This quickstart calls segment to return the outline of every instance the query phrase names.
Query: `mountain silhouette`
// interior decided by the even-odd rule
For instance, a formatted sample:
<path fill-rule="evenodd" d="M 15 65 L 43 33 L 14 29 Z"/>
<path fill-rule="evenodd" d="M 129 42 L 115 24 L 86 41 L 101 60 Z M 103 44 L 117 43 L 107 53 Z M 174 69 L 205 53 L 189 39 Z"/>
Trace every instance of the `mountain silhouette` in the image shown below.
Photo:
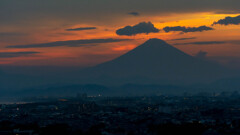
<path fill-rule="evenodd" d="M 158 93 L 159 91 L 164 92 L 172 92 L 187 91 L 194 87 L 202 89 L 216 89 L 223 88 L 227 89 L 232 88 L 239 88 L 239 75 L 234 72 L 237 79 L 233 77 L 230 71 L 217 64 L 195 57 L 189 55 L 159 39 L 150 39 L 141 45 L 121 56 L 110 61 L 100 64 L 96 66 L 80 70 L 77 68 L 66 70 L 66 73 L 61 71 L 51 74 L 48 72 L 44 74 L 43 68 L 35 70 L 42 75 L 32 76 L 21 74 L 12 74 L 0 73 L 0 96 L 9 95 L 16 95 L 17 90 L 18 95 L 45 94 L 65 95 L 73 93 L 91 91 L 90 93 L 102 93 L 106 90 L 105 87 L 110 89 L 106 93 L 114 95 L 129 95 Z"/>
<path fill-rule="evenodd" d="M 129 83 L 152 84 L 181 84 L 204 83 L 210 82 L 224 77 L 226 73 L 226 70 L 218 64 L 207 61 L 191 56 L 168 44 L 164 41 L 159 39 L 154 38 L 147 41 L 143 44 L 139 46 L 125 54 L 115 59 L 84 70 L 83 77 L 87 80 L 93 83 L 110 84 L 124 84 Z M 88 78 L 90 79 L 86 79 L 86 75 Z"/>

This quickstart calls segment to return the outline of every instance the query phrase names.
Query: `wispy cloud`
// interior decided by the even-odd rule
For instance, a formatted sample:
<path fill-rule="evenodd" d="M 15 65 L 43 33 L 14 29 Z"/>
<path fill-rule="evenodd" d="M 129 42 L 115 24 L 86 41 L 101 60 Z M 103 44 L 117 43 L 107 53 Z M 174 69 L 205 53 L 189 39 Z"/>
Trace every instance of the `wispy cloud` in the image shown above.
<path fill-rule="evenodd" d="M 41 52 L 0 52 L 0 58 L 9 58 L 18 57 L 22 57 L 31 56 L 39 53 Z"/>
<path fill-rule="evenodd" d="M 178 41 L 187 40 L 196 39 L 196 37 L 191 37 L 187 38 L 182 38 L 172 39 L 169 41 Z"/>
<path fill-rule="evenodd" d="M 95 44 L 108 43 L 119 42 L 133 40 L 131 39 L 116 39 L 110 38 L 108 39 L 94 39 L 78 40 L 61 41 L 59 41 L 46 43 L 36 44 L 20 45 L 8 46 L 5 48 L 37 48 L 54 47 L 66 46 L 69 47 L 84 47 L 95 46 Z"/>
<path fill-rule="evenodd" d="M 79 27 L 81 28 L 76 28 L 66 29 L 66 31 L 78 31 L 89 30 L 93 30 L 98 28 L 96 27 Z"/>
<path fill-rule="evenodd" d="M 139 16 L 141 14 L 138 12 L 130 12 L 127 14 L 134 16 Z"/>

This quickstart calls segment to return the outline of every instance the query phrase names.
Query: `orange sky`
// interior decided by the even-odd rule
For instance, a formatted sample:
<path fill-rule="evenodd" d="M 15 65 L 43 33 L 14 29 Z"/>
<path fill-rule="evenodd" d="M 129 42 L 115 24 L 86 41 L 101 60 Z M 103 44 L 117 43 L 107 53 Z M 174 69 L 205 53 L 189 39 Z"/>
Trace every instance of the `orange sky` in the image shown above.
<path fill-rule="evenodd" d="M 110 60 L 123 54 L 141 44 L 150 38 L 157 38 L 165 40 L 170 44 L 191 42 L 208 41 L 230 41 L 239 40 L 240 33 L 240 29 L 239 25 L 230 25 L 226 26 L 218 25 L 212 27 L 216 30 L 211 31 L 197 32 L 193 32 L 181 34 L 180 32 L 171 32 L 167 33 L 162 30 L 159 33 L 141 34 L 133 36 L 119 36 L 114 32 L 118 29 L 130 25 L 134 25 L 144 21 L 150 21 L 154 24 L 156 28 L 161 29 L 167 26 L 177 26 L 196 27 L 204 25 L 209 26 L 215 21 L 225 18 L 227 16 L 236 16 L 240 14 L 217 14 L 209 12 L 202 12 L 198 13 L 191 13 L 172 14 L 168 16 L 141 16 L 137 17 L 133 16 L 126 16 L 121 22 L 110 25 L 85 24 L 80 22 L 72 25 L 64 25 L 67 20 L 49 20 L 48 25 L 44 26 L 39 25 L 39 27 L 31 26 L 26 26 L 22 27 L 18 26 L 14 27 L 4 27 L 3 31 L 16 32 L 20 31 L 25 34 L 16 36 L 4 37 L 0 39 L 1 48 L 0 52 L 8 52 L 35 51 L 40 53 L 34 55 L 9 58 L 0 58 L 0 64 L 5 65 L 19 65 L 24 66 L 28 65 L 35 66 L 43 65 L 60 66 L 89 66 Z M 24 48 L 20 49 L 10 48 L 6 48 L 6 46 L 13 45 L 20 45 L 52 42 L 57 41 L 61 41 L 85 39 L 104 39 L 107 38 L 114 38 L 133 39 L 135 40 L 121 42 L 101 44 L 90 47 L 67 47 L 35 48 Z M 175 47 L 191 55 L 195 55 L 200 51 L 205 51 L 212 57 L 222 56 L 231 57 L 240 57 L 240 46 L 235 44 L 229 44 L 198 45 L 176 45 Z M 80 27 L 98 27 L 94 30 L 76 31 L 66 31 L 66 29 L 73 28 L 78 28 Z M 186 38 L 190 38 L 192 37 L 196 38 L 182 41 L 170 41 L 171 39 Z"/>

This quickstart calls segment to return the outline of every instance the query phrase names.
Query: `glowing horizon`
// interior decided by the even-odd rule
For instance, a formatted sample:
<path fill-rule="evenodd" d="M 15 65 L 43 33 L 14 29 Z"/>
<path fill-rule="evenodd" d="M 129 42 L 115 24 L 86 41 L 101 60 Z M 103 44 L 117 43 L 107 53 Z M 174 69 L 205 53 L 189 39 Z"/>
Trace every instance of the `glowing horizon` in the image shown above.
<path fill-rule="evenodd" d="M 140 45 L 148 39 L 153 38 L 158 38 L 164 40 L 190 55 L 194 55 L 201 51 L 205 51 L 209 57 L 232 57 L 239 58 L 240 56 L 238 42 L 240 34 L 240 30 L 239 25 L 216 25 L 212 26 L 213 22 L 223 19 L 228 16 L 234 17 L 240 15 L 240 14 L 227 14 L 211 12 L 196 12 L 192 13 L 176 13 L 167 15 L 160 15 L 158 16 L 155 14 L 151 16 L 144 15 L 136 16 L 127 15 L 121 17 L 122 21 L 111 24 L 113 25 L 102 24 L 103 20 L 98 20 L 102 22 L 96 25 L 96 22 L 90 23 L 76 23 L 75 21 L 71 22 L 71 20 L 57 20 L 52 19 L 46 20 L 41 20 L 47 23 L 40 27 L 42 25 L 35 22 L 31 25 L 15 25 L 13 28 L 12 25 L 0 25 L 2 29 L 2 38 L 0 39 L 1 49 L 0 53 L 13 52 L 11 53 L 24 52 L 40 52 L 33 55 L 26 55 L 14 57 L 0 57 L 0 65 L 42 66 L 40 65 L 54 66 L 63 66 L 67 65 L 72 66 L 86 66 L 99 64 L 99 63 L 113 59 Z M 88 47 L 79 47 L 63 46 L 36 48 L 8 48 L 6 46 L 35 44 L 55 42 L 60 41 L 100 39 L 110 39 L 108 38 L 117 39 L 134 39 L 129 41 L 106 43 L 96 43 Z M 160 31 L 159 33 L 139 34 L 132 36 L 118 36 L 115 31 L 128 25 L 132 26 L 142 22 L 147 22 L 150 21 Z M 164 32 L 163 28 L 168 26 L 171 27 L 175 26 L 190 27 L 208 26 L 213 28 L 214 30 L 209 31 L 182 33 L 180 32 Z M 213 43 L 209 45 L 192 45 L 190 43 L 201 42 L 210 42 L 212 41 L 223 41 L 221 42 L 230 41 L 223 44 L 215 44 Z M 78 28 L 88 28 L 83 30 L 73 30 Z M 173 45 L 176 44 L 180 44 L 188 43 L 190 44 L 182 45 Z M 172 40 L 175 39 L 181 39 L 181 38 L 186 40 Z M 67 29 L 74 29 L 68 32 Z"/>

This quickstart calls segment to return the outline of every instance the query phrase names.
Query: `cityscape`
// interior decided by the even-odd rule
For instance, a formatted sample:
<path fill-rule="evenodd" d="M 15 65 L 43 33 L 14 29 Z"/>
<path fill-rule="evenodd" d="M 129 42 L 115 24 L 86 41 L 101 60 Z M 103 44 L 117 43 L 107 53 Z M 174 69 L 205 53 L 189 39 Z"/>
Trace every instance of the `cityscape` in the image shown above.
<path fill-rule="evenodd" d="M 189 135 L 193 134 L 200 135 L 235 135 L 240 134 L 240 94 L 237 92 L 226 93 L 228 92 L 223 92 L 218 94 L 212 93 L 199 93 L 195 95 L 190 95 L 184 92 L 182 96 L 167 95 L 157 96 L 121 97 L 88 96 L 86 93 L 78 94 L 74 97 L 69 97 L 65 98 L 61 97 L 56 98 L 52 97 L 36 97 L 21 99 L 22 102 L 10 104 L 0 104 L 0 135 L 17 135 L 51 135 L 55 134 L 66 135 L 84 135 L 88 134 L 105 135 L 113 135 L 117 134 L 122 135 L 151 135 L 162 134 L 166 135 L 179 134 L 184 134 Z"/>

